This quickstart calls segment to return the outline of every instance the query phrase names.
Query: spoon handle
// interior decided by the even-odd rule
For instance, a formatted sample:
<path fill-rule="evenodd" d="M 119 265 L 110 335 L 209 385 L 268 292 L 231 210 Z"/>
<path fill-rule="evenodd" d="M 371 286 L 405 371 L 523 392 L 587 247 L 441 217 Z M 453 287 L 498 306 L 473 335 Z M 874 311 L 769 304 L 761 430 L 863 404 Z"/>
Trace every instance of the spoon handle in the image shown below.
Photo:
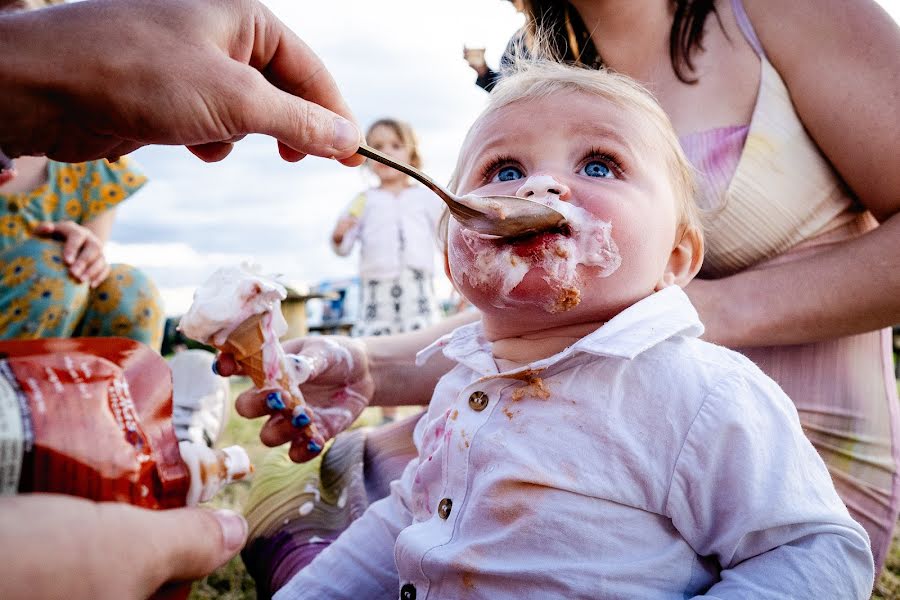
<path fill-rule="evenodd" d="M 419 181 L 439 196 L 446 202 L 455 204 L 456 200 L 450 196 L 446 190 L 421 171 L 409 165 L 398 161 L 379 151 L 364 144 L 359 145 L 358 154 L 381 163 L 405 174 Z"/>

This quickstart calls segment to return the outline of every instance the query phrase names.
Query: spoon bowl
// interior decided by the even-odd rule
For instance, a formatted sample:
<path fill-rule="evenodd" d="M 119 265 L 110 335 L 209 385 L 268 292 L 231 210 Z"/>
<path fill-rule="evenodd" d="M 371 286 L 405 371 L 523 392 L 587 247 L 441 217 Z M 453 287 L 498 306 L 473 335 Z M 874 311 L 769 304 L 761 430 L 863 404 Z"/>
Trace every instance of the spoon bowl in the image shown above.
<path fill-rule="evenodd" d="M 565 216 L 553 208 L 528 199 L 515 196 L 479 196 L 471 194 L 459 196 L 450 192 L 419 170 L 366 145 L 361 144 L 357 153 L 395 169 L 419 181 L 442 199 L 448 207 L 452 216 L 465 227 L 483 235 L 502 237 L 516 237 L 561 227 L 566 221 Z"/>

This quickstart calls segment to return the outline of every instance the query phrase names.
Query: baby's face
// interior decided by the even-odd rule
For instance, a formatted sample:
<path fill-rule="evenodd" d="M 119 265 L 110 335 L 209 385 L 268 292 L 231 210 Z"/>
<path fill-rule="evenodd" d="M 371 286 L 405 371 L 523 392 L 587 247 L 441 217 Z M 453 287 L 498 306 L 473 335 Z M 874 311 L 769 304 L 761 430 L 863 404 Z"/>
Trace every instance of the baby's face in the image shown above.
<path fill-rule="evenodd" d="M 580 92 L 566 92 L 535 100 L 515 102 L 486 115 L 476 124 L 462 153 L 459 192 L 481 195 L 515 195 L 535 199 L 561 210 L 570 224 L 563 229 L 513 241 L 480 237 L 450 219 L 448 258 L 451 276 L 462 293 L 484 312 L 486 326 L 492 319 L 505 330 L 516 321 L 538 323 L 543 327 L 607 319 L 668 283 L 666 269 L 676 240 L 678 214 L 660 137 L 637 114 L 595 96 Z"/>

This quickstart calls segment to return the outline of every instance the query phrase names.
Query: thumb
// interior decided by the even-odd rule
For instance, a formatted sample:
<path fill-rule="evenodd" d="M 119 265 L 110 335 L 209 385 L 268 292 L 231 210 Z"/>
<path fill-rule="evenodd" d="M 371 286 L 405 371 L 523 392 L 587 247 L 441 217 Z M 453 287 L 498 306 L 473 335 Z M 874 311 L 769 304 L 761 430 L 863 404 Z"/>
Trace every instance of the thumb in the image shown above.
<path fill-rule="evenodd" d="M 232 558 L 243 546 L 247 537 L 248 527 L 243 517 L 235 512 L 223 509 L 213 510 L 194 508 L 183 508 L 161 511 L 140 511 L 140 517 L 145 521 L 146 547 L 149 555 L 146 559 L 157 563 L 156 568 L 147 570 L 155 580 L 148 582 L 148 589 L 155 589 L 169 581 L 198 579 L 208 574 Z"/>
<path fill-rule="evenodd" d="M 315 103 L 283 91 L 268 85 L 265 94 L 268 98 L 266 105 L 273 107 L 260 117 L 266 121 L 259 126 L 263 131 L 279 140 L 283 145 L 299 154 L 310 155 L 339 159 L 353 165 L 363 162 L 362 157 L 353 160 L 362 138 L 360 131 L 353 122 Z"/>

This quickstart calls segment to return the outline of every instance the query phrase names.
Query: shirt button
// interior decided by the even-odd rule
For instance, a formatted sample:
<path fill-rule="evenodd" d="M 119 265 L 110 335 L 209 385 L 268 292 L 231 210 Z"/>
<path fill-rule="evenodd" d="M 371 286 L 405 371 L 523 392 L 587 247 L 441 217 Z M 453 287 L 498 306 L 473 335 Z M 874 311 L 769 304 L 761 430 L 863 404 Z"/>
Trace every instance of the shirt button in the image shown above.
<path fill-rule="evenodd" d="M 475 391 L 470 395 L 469 400 L 469 405 L 472 410 L 479 412 L 483 410 L 487 407 L 489 399 L 487 394 L 481 391 Z"/>
<path fill-rule="evenodd" d="M 438 508 L 438 516 L 442 519 L 446 520 L 450 515 L 452 508 L 452 500 L 448 498 L 445 498 L 440 501 Z"/>
<path fill-rule="evenodd" d="M 416 596 L 416 590 L 413 584 L 407 583 L 402 586 L 400 592 L 400 600 L 415 600 Z"/>

